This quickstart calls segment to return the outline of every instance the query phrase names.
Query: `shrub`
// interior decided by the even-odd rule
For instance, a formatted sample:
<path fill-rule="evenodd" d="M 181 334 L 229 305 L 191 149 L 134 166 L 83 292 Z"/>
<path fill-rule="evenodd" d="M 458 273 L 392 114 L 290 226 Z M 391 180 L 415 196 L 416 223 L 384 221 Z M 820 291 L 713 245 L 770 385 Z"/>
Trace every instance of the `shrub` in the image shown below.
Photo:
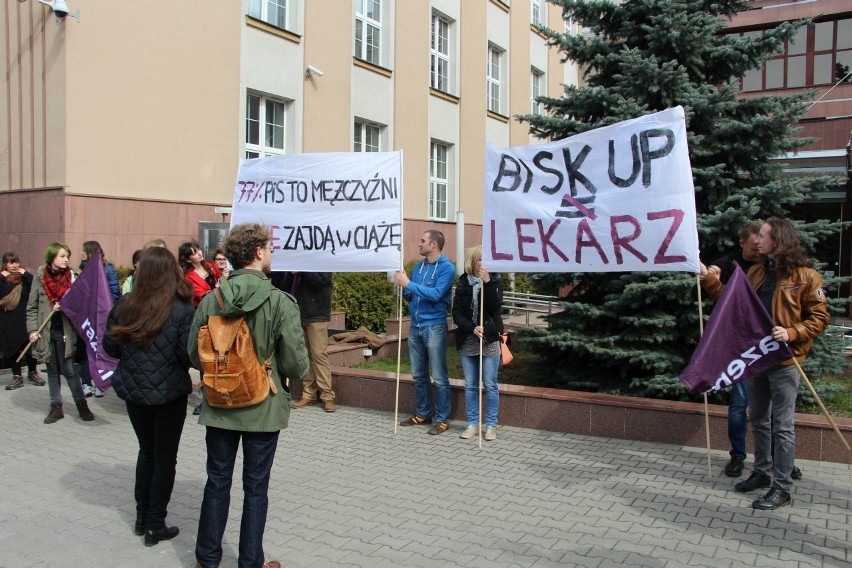
<path fill-rule="evenodd" d="M 356 329 L 362 325 L 373 332 L 380 333 L 385 331 L 386 319 L 397 317 L 397 286 L 389 281 L 385 273 L 334 273 L 333 278 L 333 309 L 346 312 L 346 329 Z M 407 309 L 403 307 L 403 313 L 407 313 Z"/>

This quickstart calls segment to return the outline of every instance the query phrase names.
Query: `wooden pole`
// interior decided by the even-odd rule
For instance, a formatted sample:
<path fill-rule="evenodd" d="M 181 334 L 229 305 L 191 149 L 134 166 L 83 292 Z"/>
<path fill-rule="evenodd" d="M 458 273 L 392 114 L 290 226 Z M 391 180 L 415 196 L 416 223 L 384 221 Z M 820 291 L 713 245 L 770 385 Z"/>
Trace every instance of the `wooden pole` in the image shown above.
<path fill-rule="evenodd" d="M 712 478 L 712 460 L 711 447 L 708 397 L 706 392 L 703 393 L 705 428 L 705 432 L 707 455 L 708 478 Z M 696 275 L 698 303 L 699 321 L 700 336 L 703 336 L 703 310 L 701 288 L 700 276 Z"/>
<path fill-rule="evenodd" d="M 480 334 L 479 343 L 479 362 L 478 385 L 479 420 L 478 427 L 479 440 L 478 444 L 480 449 L 482 446 L 483 436 L 482 432 L 483 418 L 483 406 L 482 402 L 483 386 L 483 357 L 484 337 Z M 480 311 L 479 326 L 483 328 L 484 335 L 484 281 L 480 287 L 480 303 L 479 307 Z"/>
<path fill-rule="evenodd" d="M 397 304 L 398 310 L 397 359 L 396 375 L 395 398 L 394 423 L 394 434 L 397 433 L 399 423 L 398 418 L 400 383 L 401 352 L 402 326 L 402 288 L 397 285 L 398 296 L 398 300 Z"/>
<path fill-rule="evenodd" d="M 824 415 L 831 425 L 843 445 L 847 451 L 852 451 L 848 443 L 840 431 L 835 422 L 825 407 L 806 374 L 797 360 L 794 357 L 793 360 L 801 376 Z"/>
<path fill-rule="evenodd" d="M 52 318 L 55 312 L 54 310 L 51 310 L 47 318 L 43 321 L 39 327 L 35 332 L 36 334 L 40 334 L 43 329 Z M 34 342 L 29 342 L 22 351 L 16 360 L 16 363 L 20 362 L 31 347 Z"/>

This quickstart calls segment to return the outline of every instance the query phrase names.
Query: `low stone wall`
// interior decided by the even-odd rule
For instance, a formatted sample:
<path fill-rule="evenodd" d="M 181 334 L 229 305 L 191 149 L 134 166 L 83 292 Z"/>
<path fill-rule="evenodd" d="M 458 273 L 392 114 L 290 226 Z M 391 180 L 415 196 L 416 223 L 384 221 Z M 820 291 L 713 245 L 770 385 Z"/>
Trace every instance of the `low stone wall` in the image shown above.
<path fill-rule="evenodd" d="M 501 384 L 499 422 L 505 425 L 603 437 L 644 441 L 702 448 L 706 447 L 703 404 L 648 399 L 534 387 Z M 338 404 L 393 412 L 396 398 L 396 374 L 334 366 L 332 370 Z M 797 458 L 850 464 L 850 456 L 824 417 L 804 414 L 796 414 Z M 730 450 L 727 436 L 727 406 L 709 405 L 710 447 L 719 450 Z M 399 417 L 406 417 L 414 411 L 416 400 L 411 375 L 401 375 L 399 389 Z M 463 381 L 451 379 L 453 412 L 451 419 L 465 420 Z M 852 445 L 852 419 L 836 419 L 837 423 L 846 440 Z M 301 384 L 297 381 L 293 384 L 295 398 L 301 394 Z M 750 434 L 747 449 L 752 451 Z"/>

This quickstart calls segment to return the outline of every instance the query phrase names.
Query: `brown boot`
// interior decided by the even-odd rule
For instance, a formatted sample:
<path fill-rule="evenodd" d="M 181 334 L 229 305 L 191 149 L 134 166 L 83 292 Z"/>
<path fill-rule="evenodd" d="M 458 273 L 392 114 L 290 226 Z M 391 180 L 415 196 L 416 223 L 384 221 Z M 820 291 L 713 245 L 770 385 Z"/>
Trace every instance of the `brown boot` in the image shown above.
<path fill-rule="evenodd" d="M 291 404 L 291 408 L 297 409 L 302 408 L 308 406 L 318 404 L 316 399 L 303 398 Z"/>
<path fill-rule="evenodd" d="M 83 421 L 90 421 L 94 420 L 94 415 L 90 410 L 85 399 L 75 401 L 78 412 L 80 416 Z"/>
<path fill-rule="evenodd" d="M 14 390 L 24 386 L 23 377 L 20 375 L 13 375 L 12 379 L 9 385 L 5 386 L 5 390 Z"/>
<path fill-rule="evenodd" d="M 44 420 L 44 424 L 51 424 L 56 422 L 59 420 L 64 418 L 63 407 L 62 403 L 51 403 L 49 414 L 47 416 Z"/>

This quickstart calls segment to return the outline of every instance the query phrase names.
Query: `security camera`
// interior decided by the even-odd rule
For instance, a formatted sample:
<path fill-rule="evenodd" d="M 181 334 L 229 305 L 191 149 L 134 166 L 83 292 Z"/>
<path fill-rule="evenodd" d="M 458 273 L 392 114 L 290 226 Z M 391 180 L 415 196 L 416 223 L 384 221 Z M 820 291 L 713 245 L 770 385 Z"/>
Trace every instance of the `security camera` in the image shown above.
<path fill-rule="evenodd" d="M 309 65 L 306 69 L 305 73 L 305 77 L 308 78 L 315 76 L 321 77 L 325 75 L 323 71 L 313 66 Z"/>
<path fill-rule="evenodd" d="M 69 15 L 79 22 L 80 20 L 79 10 L 72 13 L 69 10 L 66 0 L 38 0 L 38 2 L 47 6 L 50 8 L 59 20 L 64 20 Z"/>

